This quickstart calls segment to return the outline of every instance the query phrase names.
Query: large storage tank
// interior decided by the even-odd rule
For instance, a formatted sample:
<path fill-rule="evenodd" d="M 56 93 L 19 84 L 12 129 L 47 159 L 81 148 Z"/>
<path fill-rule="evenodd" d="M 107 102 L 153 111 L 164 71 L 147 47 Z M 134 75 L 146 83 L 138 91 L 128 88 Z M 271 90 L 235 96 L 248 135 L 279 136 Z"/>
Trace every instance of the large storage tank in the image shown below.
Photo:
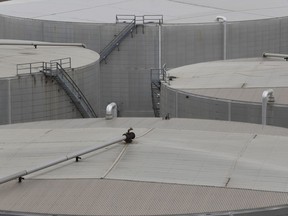
<path fill-rule="evenodd" d="M 288 107 L 287 93 L 288 87 L 287 71 L 288 67 L 287 63 L 284 59 L 266 58 L 251 58 L 249 59 L 240 59 L 197 64 L 184 66 L 167 71 L 161 87 L 161 116 L 169 115 L 171 117 L 211 119 L 246 122 L 262 124 L 266 122 L 267 124 L 288 127 L 287 115 Z M 263 104 L 263 92 L 274 90 L 270 102 Z"/>
<path fill-rule="evenodd" d="M 81 114 L 67 93 L 65 88 L 59 84 L 55 78 L 44 72 L 53 69 L 58 63 L 63 68 L 83 93 L 97 114 L 99 102 L 99 55 L 95 52 L 82 47 L 78 44 L 63 44 L 43 43 L 32 41 L 1 40 L 1 55 L 0 68 L 1 76 L 0 80 L 1 84 L 0 107 L 1 112 L 0 119 L 1 124 L 42 120 L 72 118 L 81 117 Z"/>
<path fill-rule="evenodd" d="M 281 216 L 287 215 L 288 193 L 287 184 L 288 180 L 287 155 L 288 129 L 245 123 L 190 119 L 176 119 L 164 120 L 153 118 L 116 118 L 112 120 L 97 119 L 77 119 L 50 121 L 4 125 L 0 127 L 1 144 L 0 171 L 0 215 L 16 215 L 20 216 L 41 215 L 143 215 L 209 215 L 237 215 L 245 216 L 258 215 Z M 123 135 L 131 126 L 136 137 L 129 143 L 125 143 Z M 96 150 L 81 155 L 91 149 Z M 10 180 L 4 184 L 2 180 Z M 19 175 L 25 179 L 18 179 Z M 80 158 L 75 158 L 80 154 Z"/>

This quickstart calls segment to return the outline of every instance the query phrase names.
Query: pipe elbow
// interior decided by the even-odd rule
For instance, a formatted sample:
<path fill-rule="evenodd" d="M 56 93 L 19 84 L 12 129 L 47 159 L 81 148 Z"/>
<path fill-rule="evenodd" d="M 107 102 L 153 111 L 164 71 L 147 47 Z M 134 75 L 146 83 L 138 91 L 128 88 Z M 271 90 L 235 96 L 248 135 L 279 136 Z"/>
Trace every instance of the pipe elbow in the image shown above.
<path fill-rule="evenodd" d="M 227 20 L 227 18 L 223 16 L 217 16 L 216 19 L 216 21 L 221 22 L 226 22 Z"/>
<path fill-rule="evenodd" d="M 117 117 L 117 104 L 115 102 L 111 102 L 113 103 L 108 104 L 106 108 L 106 119 L 109 120 L 114 119 L 112 118 Z"/>
<path fill-rule="evenodd" d="M 274 89 L 268 89 L 264 91 L 263 91 L 262 95 L 262 99 L 267 98 L 269 96 L 273 96 L 274 91 L 272 90 Z"/>

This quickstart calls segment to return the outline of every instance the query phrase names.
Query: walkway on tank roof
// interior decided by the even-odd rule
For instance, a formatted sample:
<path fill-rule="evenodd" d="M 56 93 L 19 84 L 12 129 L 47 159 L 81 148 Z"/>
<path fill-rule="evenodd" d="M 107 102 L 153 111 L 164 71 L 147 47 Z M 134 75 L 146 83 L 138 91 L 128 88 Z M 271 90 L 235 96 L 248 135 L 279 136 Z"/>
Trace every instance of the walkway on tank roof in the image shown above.
<path fill-rule="evenodd" d="M 228 21 L 236 21 L 262 19 L 288 16 L 288 2 L 284 0 L 246 0 L 242 1 L 234 0 L 217 0 L 213 1 L 209 0 L 124 0 L 84 0 L 86 1 L 72 0 L 13 0 L 1 3 L 0 14 L 19 17 L 49 20 L 83 22 L 108 23 L 115 23 L 115 14 L 148 15 L 156 14 L 159 15 L 164 15 L 164 23 L 191 23 L 214 22 L 216 16 L 221 15 L 227 17 Z"/>

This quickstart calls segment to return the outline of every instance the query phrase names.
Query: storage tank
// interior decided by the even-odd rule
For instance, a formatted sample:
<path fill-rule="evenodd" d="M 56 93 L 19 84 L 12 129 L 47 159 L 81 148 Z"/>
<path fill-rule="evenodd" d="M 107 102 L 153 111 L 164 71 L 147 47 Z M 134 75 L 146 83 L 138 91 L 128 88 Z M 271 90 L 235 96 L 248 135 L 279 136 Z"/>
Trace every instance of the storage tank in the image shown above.
<path fill-rule="evenodd" d="M 240 59 L 202 63 L 189 65 L 169 70 L 165 74 L 161 88 L 161 116 L 164 117 L 169 114 L 170 117 L 189 118 L 214 119 L 221 120 L 247 122 L 261 124 L 265 124 L 288 127 L 287 115 L 288 107 L 288 101 L 286 96 L 288 91 L 288 85 L 287 72 L 288 66 L 285 59 L 273 58 L 251 58 L 247 59 Z M 263 92 L 273 90 L 270 100 L 263 104 Z"/>
<path fill-rule="evenodd" d="M 0 108 L 1 112 L 0 119 L 1 124 L 42 120 L 86 117 L 85 110 L 76 104 L 81 103 L 84 97 L 96 115 L 98 110 L 99 90 L 99 54 L 83 47 L 83 44 L 48 43 L 34 41 L 0 40 L 1 50 L 0 72 L 1 91 L 0 95 L 1 103 Z M 66 80 L 62 79 L 64 72 L 66 75 Z"/>

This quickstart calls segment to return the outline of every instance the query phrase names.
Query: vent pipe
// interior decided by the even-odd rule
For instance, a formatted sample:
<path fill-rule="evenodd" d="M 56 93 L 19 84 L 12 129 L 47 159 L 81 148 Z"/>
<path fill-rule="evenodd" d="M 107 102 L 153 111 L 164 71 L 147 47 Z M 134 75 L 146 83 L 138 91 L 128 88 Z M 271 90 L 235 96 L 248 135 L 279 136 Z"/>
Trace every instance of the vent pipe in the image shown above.
<path fill-rule="evenodd" d="M 109 120 L 114 119 L 112 118 L 117 117 L 117 104 L 115 102 L 111 102 L 113 103 L 108 104 L 106 108 L 106 119 Z"/>
<path fill-rule="evenodd" d="M 274 93 L 273 89 L 267 89 L 269 90 L 265 90 L 262 94 L 262 124 L 263 126 L 266 125 L 267 117 L 267 104 L 269 103 L 273 103 L 275 100 L 273 94 Z"/>
<path fill-rule="evenodd" d="M 216 19 L 217 22 L 219 22 L 223 23 L 223 60 L 226 60 L 227 56 L 227 44 L 226 46 L 227 42 L 227 18 L 223 16 L 217 16 Z"/>
<path fill-rule="evenodd" d="M 288 58 L 288 55 L 286 54 L 271 53 L 264 53 L 261 55 L 265 58 L 269 57 L 282 58 L 286 60 L 287 62 Z"/>

